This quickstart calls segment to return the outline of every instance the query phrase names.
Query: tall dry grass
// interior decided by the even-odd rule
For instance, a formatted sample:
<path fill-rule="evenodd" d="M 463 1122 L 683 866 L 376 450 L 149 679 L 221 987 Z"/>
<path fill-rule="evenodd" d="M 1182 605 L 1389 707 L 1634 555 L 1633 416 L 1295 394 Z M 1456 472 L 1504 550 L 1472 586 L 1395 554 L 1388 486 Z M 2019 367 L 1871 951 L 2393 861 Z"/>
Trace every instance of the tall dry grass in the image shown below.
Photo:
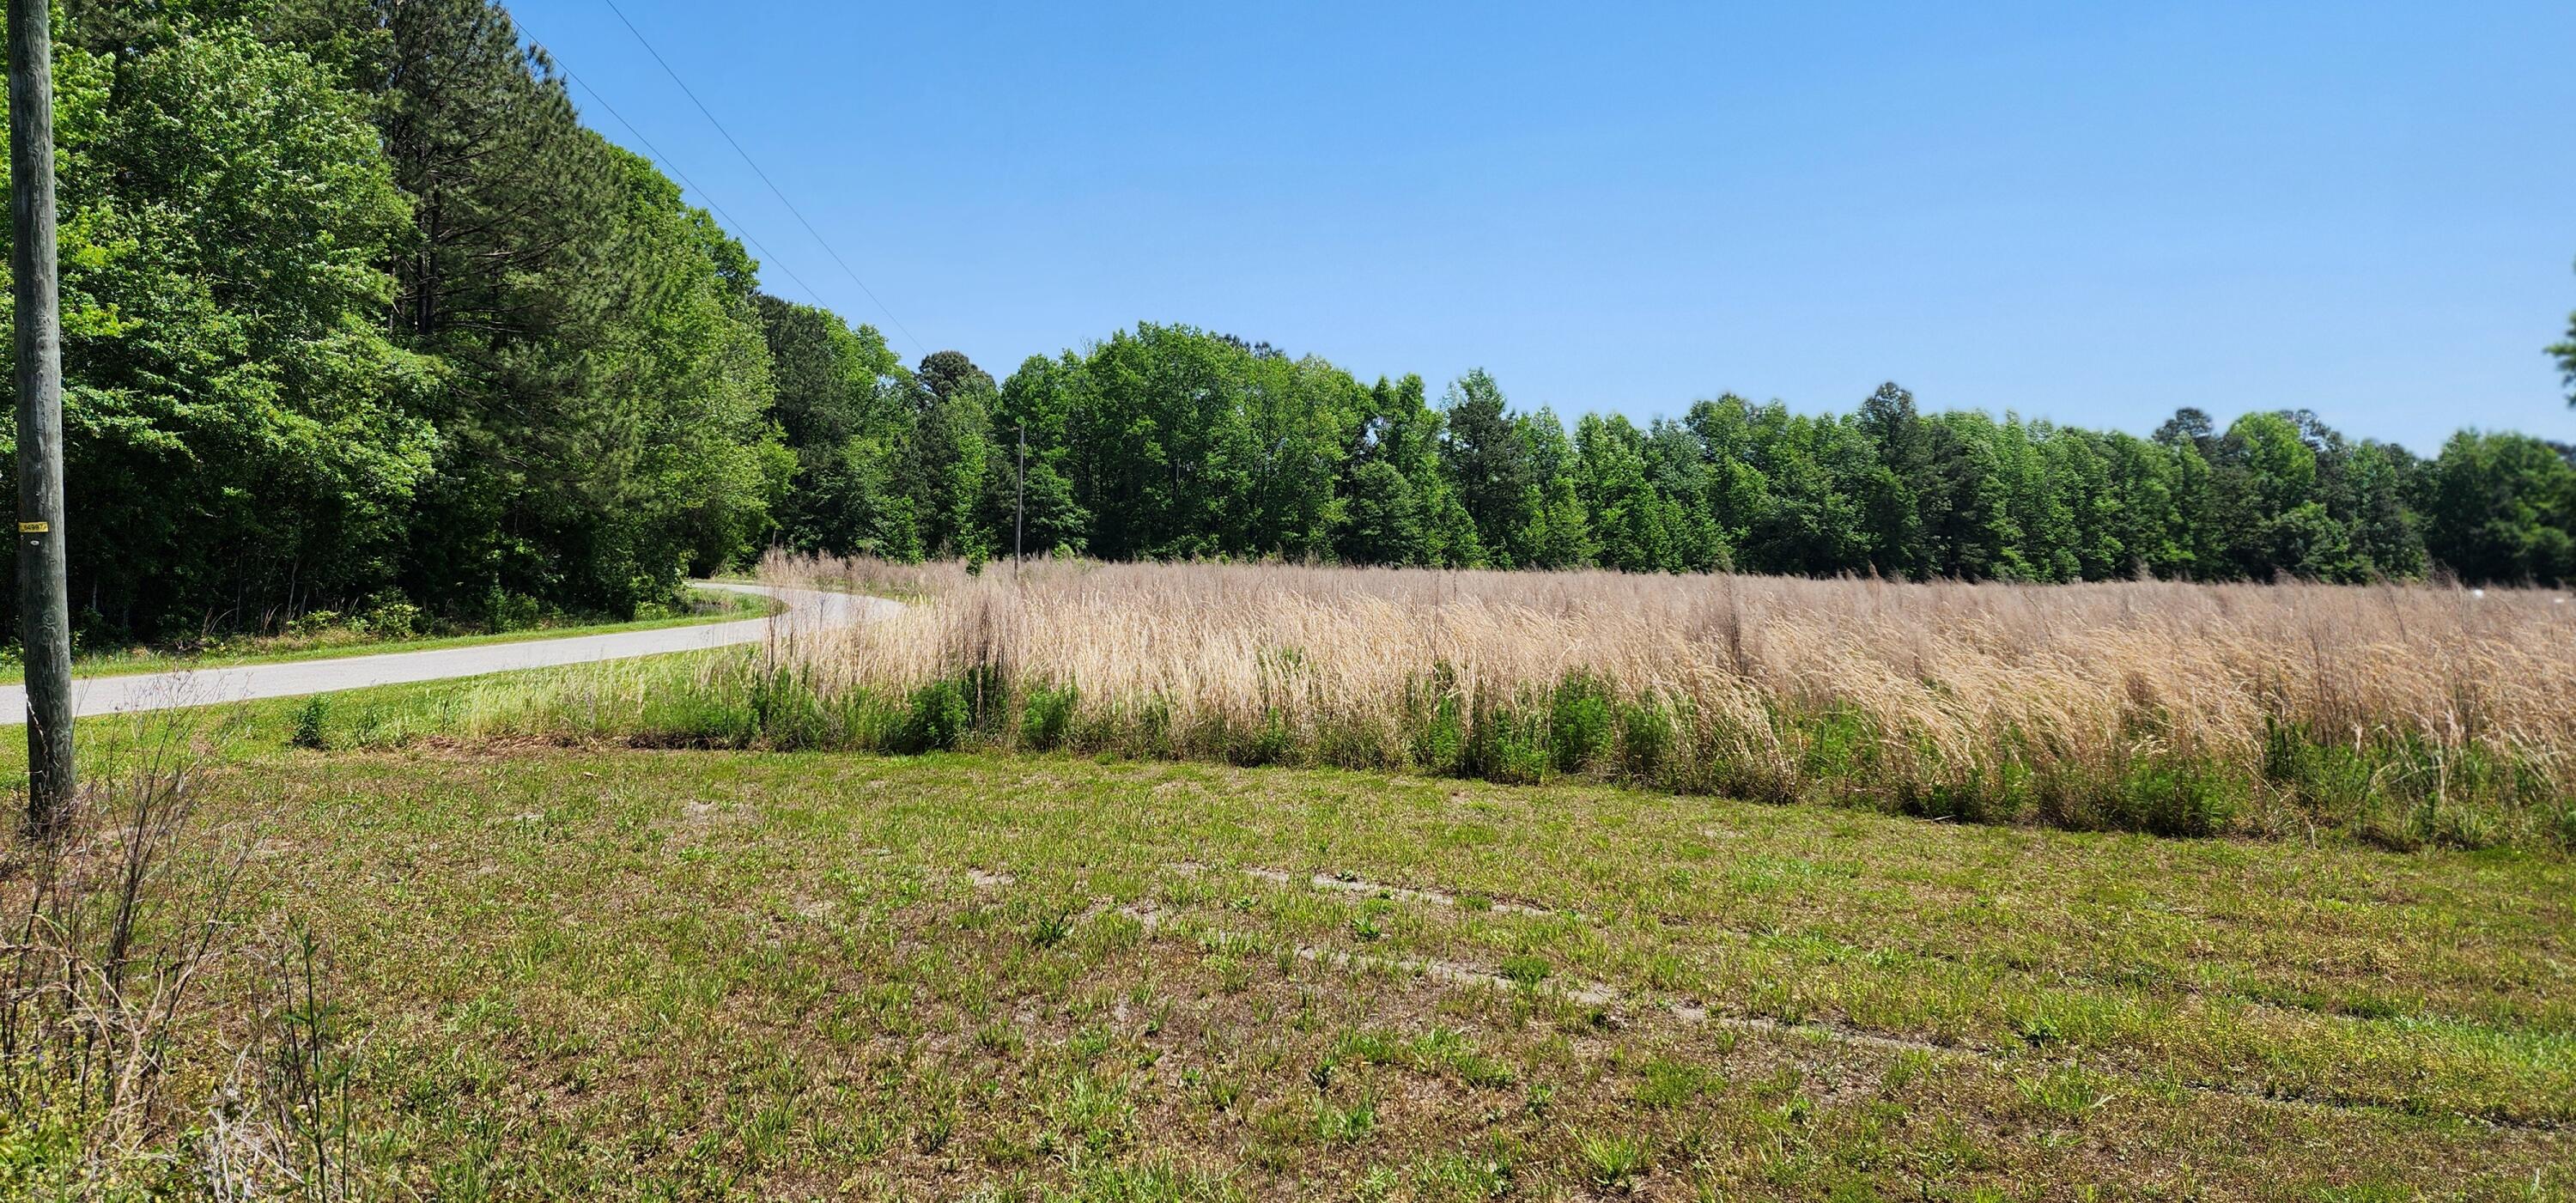
<path fill-rule="evenodd" d="M 1524 776 L 1581 771 L 1785 799 L 1825 794 L 1933 814 L 2201 832 L 2352 824 L 2388 842 L 2567 840 L 2576 761 L 2576 608 L 2554 591 L 2146 582 L 2064 586 L 1255 566 L 1034 563 L 1023 572 L 772 557 L 770 579 L 902 592 L 919 600 L 900 616 L 793 649 L 798 678 L 822 696 L 909 694 L 964 681 L 981 738 L 1158 753 Z M 1032 699 L 1059 736 L 1026 741 Z"/>

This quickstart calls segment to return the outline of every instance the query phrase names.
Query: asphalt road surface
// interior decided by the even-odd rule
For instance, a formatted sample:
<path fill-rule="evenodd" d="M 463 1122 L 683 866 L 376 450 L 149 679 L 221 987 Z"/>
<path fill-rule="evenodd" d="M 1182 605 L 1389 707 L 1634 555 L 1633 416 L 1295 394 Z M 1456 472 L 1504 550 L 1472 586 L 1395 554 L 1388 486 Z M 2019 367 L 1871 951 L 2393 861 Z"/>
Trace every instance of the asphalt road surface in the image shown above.
<path fill-rule="evenodd" d="M 696 582 L 700 587 L 766 595 L 784 602 L 787 609 L 768 617 L 605 634 L 302 661 L 74 679 L 74 713 L 84 716 L 218 704 L 734 646 L 868 620 L 901 609 L 899 602 L 869 596 L 738 583 Z M 27 706 L 23 684 L 0 685 L 0 724 L 24 724 Z"/>

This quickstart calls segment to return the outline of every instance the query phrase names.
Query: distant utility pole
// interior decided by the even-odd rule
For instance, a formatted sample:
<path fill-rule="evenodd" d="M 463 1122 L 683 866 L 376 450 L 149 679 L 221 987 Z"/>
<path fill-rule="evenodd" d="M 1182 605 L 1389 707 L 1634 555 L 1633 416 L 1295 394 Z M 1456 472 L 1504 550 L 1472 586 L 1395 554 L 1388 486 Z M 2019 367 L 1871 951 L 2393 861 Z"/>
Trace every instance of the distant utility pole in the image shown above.
<path fill-rule="evenodd" d="M 75 786 L 63 492 L 60 351 L 48 0 L 7 0 L 8 86 L 11 157 L 18 511 L 18 624 L 24 660 L 30 788 L 27 818 L 30 831 L 47 831 L 67 813 Z"/>
<path fill-rule="evenodd" d="M 1018 450 L 1015 485 L 1014 581 L 1018 579 L 1023 561 L 1025 480 L 1025 423 L 1020 423 L 1017 427 Z"/>

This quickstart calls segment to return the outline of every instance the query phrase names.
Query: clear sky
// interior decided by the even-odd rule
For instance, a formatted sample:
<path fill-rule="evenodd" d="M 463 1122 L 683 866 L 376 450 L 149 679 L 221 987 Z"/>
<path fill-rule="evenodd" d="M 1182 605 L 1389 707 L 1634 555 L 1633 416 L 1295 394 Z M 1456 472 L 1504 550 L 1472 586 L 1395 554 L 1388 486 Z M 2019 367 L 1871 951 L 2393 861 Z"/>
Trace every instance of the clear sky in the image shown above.
<path fill-rule="evenodd" d="M 1908 385 L 1927 408 L 1979 408 L 2144 433 L 2181 404 L 2229 418 L 2253 408 L 2312 407 L 2341 429 L 2430 451 L 2462 424 L 2576 439 L 2547 345 L 2564 333 L 2576 288 L 2576 3 L 2239 4 L 1097 4 L 616 2 L 913 336 L 907 339 L 776 200 L 600 0 L 517 0 L 521 23 L 767 252 L 764 280 L 877 325 L 910 357 L 953 346 L 995 372 L 1144 320 L 1179 321 L 1328 357 L 1366 379 L 1414 370 L 1432 383 L 1487 366 L 1518 405 L 1661 416 L 1727 390 L 1808 410 L 1851 408 L 1885 378 Z M 589 123 L 640 152 L 639 141 L 577 86 Z"/>

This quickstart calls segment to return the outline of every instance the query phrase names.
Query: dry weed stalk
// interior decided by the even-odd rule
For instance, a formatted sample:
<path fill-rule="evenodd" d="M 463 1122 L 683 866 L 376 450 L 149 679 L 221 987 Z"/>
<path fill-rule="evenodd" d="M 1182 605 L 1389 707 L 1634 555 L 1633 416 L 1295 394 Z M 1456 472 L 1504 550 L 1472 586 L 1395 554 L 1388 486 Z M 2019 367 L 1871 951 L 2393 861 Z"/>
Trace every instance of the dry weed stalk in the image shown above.
<path fill-rule="evenodd" d="M 345 1198 L 351 1193 L 347 1053 L 315 939 L 300 929 L 288 933 L 275 957 L 251 957 L 251 981 L 270 993 L 260 1024 L 195 1142 L 181 1149 L 174 1092 L 198 1087 L 201 1075 L 188 1072 L 219 1044 L 205 1000 L 208 985 L 241 950 L 237 894 L 255 839 L 246 829 L 210 827 L 199 818 L 212 745 L 225 731 L 183 716 L 140 717 L 126 739 L 108 738 L 76 804 L 44 831 L 18 831 L 0 849 L 0 903 L 8 917 L 0 948 L 0 1136 L 33 1137 L 40 1162 L 11 1167 L 70 1195 L 152 1194 L 186 1173 L 217 1198 Z"/>
<path fill-rule="evenodd" d="M 216 959 L 246 848 L 205 849 L 193 839 L 202 751 L 177 735 L 175 726 L 141 742 L 140 762 L 96 772 L 78 804 L 47 833 L 25 835 L 7 847 L 0 888 L 11 916 L 9 942 L 0 954 L 0 1081 L 21 1115 L 44 1112 L 67 1117 L 92 1136 L 92 1156 L 110 1162 L 164 1136 L 159 1094 L 200 977 Z"/>

